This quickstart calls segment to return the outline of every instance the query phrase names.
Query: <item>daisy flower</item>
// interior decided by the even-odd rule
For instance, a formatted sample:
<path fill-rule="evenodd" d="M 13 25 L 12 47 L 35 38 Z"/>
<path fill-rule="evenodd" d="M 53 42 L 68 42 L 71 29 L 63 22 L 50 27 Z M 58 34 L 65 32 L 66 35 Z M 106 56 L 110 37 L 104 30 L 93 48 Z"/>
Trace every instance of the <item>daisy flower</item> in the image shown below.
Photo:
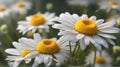
<path fill-rule="evenodd" d="M 6 60 L 7 60 L 10 67 L 17 67 L 24 59 L 25 63 L 28 63 L 32 60 L 29 58 L 25 58 L 25 56 L 29 55 L 29 54 L 33 48 L 29 45 L 30 44 L 34 44 L 32 42 L 28 42 L 24 43 L 24 39 L 27 39 L 25 38 L 21 38 L 20 37 L 19 42 L 13 42 L 13 46 L 16 48 L 9 48 L 4 51 L 10 55 L 8 56 L 7 56 Z M 29 39 L 30 41 L 32 40 L 30 39 Z M 28 44 L 27 44 L 27 43 L 28 43 Z"/>
<path fill-rule="evenodd" d="M 4 4 L 4 5 L 8 6 L 16 2 L 16 0 L 0 0 L 0 4 Z"/>
<path fill-rule="evenodd" d="M 29 9 L 31 9 L 32 4 L 30 2 L 26 1 L 19 1 L 17 2 L 11 7 L 13 12 L 21 14 L 26 14 Z"/>
<path fill-rule="evenodd" d="M 4 6 L 0 5 L 0 19 L 2 19 L 9 16 L 10 10 L 8 9 Z"/>
<path fill-rule="evenodd" d="M 95 4 L 99 2 L 99 0 L 67 0 L 67 3 L 70 5 L 80 5 L 87 6 L 91 4 Z"/>
<path fill-rule="evenodd" d="M 18 22 L 18 26 L 17 30 L 20 30 L 18 31 L 23 33 L 22 34 L 28 33 L 27 32 L 32 30 L 33 34 L 37 29 L 40 33 L 44 31 L 43 30 L 47 32 L 49 32 L 49 25 L 55 24 L 54 23 L 55 14 L 53 13 L 46 12 L 45 14 L 39 13 L 26 17 L 26 21 L 20 21 Z"/>
<path fill-rule="evenodd" d="M 98 50 L 96 53 L 96 59 L 95 56 L 95 52 L 94 51 L 90 52 L 90 53 L 86 58 L 85 62 L 91 64 L 89 65 L 93 65 L 95 61 L 95 64 L 94 67 L 112 67 L 111 62 L 112 64 L 112 59 L 110 55 L 105 51 L 99 52 Z"/>
<path fill-rule="evenodd" d="M 60 22 L 62 24 L 55 24 L 54 23 L 53 28 L 59 29 L 61 31 L 57 34 L 59 35 L 63 35 L 60 38 L 60 40 L 67 41 L 75 42 L 79 41 L 80 43 L 81 48 L 83 51 L 86 47 L 86 46 L 90 44 L 90 42 L 99 50 L 103 49 L 101 47 L 101 45 L 107 48 L 108 48 L 108 43 L 106 42 L 110 42 L 109 43 L 114 45 L 114 43 L 112 39 L 116 39 L 116 37 L 110 34 L 114 33 L 118 33 L 119 31 L 119 29 L 115 27 L 114 28 L 115 22 L 113 21 L 111 21 L 107 23 L 106 22 L 105 24 L 103 19 L 99 19 L 97 20 L 95 16 L 91 16 L 89 19 L 88 16 L 85 14 L 81 15 L 83 16 L 79 16 L 76 14 L 72 14 L 72 15 L 67 12 L 66 13 L 62 13 L 59 17 L 56 18 L 56 21 Z"/>
<path fill-rule="evenodd" d="M 112 9 L 116 9 L 119 10 L 120 8 L 120 0 L 102 0 L 100 3 L 99 1 L 100 9 L 102 9 L 106 10 L 107 8 L 107 12 L 108 11 Z"/>
<path fill-rule="evenodd" d="M 34 63 L 33 63 L 32 67 L 36 67 L 40 64 L 44 63 L 46 66 L 50 66 L 54 60 L 55 63 L 56 61 L 56 65 L 60 65 L 64 63 L 65 59 L 66 61 L 69 56 L 68 53 L 69 55 L 69 50 L 67 46 L 66 48 L 66 44 L 62 43 L 58 40 L 52 39 L 41 39 L 40 35 L 38 34 L 34 34 L 34 40 L 29 40 L 27 39 L 23 40 L 25 44 L 26 40 L 28 43 L 26 43 L 26 44 L 30 43 L 28 44 L 35 47 L 32 47 L 35 49 L 33 50 L 32 50 L 30 54 L 27 56 L 25 57 L 28 58 L 34 58 L 35 57 Z"/>

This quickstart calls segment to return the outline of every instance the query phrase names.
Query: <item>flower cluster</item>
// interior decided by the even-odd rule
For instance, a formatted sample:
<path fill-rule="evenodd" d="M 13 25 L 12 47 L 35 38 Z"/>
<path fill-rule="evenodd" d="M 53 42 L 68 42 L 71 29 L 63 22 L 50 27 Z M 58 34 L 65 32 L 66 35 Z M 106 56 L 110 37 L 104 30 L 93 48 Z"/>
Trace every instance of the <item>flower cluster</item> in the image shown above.
<path fill-rule="evenodd" d="M 76 14 L 72 14 L 72 15 L 69 13 L 68 12 L 60 14 L 60 16 L 59 17 L 55 17 L 53 13 L 51 14 L 48 13 L 48 12 L 44 14 L 38 13 L 31 16 L 27 17 L 26 18 L 27 21 L 19 21 L 18 23 L 18 27 L 17 29 L 24 34 L 28 32 L 28 31 L 32 31 L 34 35 L 33 38 L 34 39 L 25 38 L 21 38 L 20 37 L 19 42 L 13 42 L 13 46 L 16 48 L 10 48 L 5 50 L 6 53 L 11 54 L 11 55 L 6 58 L 6 59 L 11 66 L 15 67 L 20 64 L 20 63 L 23 59 L 26 63 L 29 63 L 33 57 L 34 59 L 35 57 L 32 67 L 36 67 L 40 64 L 43 63 L 47 66 L 50 66 L 52 63 L 52 61 L 55 61 L 57 66 L 58 65 L 63 64 L 65 60 L 67 60 L 69 56 L 70 49 L 68 47 L 70 44 L 68 42 L 72 43 L 76 43 L 73 46 L 77 45 L 78 42 L 79 43 L 80 49 L 85 50 L 87 46 L 91 43 L 100 51 L 102 50 L 102 47 L 100 46 L 105 46 L 103 47 L 108 48 L 108 43 L 114 45 L 113 39 L 116 39 L 116 37 L 111 34 L 120 32 L 119 31 L 119 29 L 115 27 L 114 28 L 115 22 L 114 20 L 109 22 L 107 22 L 105 23 L 103 19 L 99 19 L 97 20 L 95 16 L 91 16 L 90 18 L 85 14 L 81 15 L 83 16 L 79 16 Z M 49 39 L 42 35 L 40 36 L 38 33 L 42 33 L 46 32 L 47 34 L 49 31 L 49 25 L 53 25 L 52 27 L 60 30 L 61 31 L 57 34 L 59 35 L 63 35 L 56 41 L 55 39 Z M 98 57 L 98 59 L 96 55 L 96 62 L 103 64 L 103 62 L 108 62 L 104 60 L 102 57 Z M 59 22 L 61 23 L 54 23 L 55 21 Z M 95 59 L 90 58 L 93 60 Z M 36 32 L 37 32 L 37 34 L 35 33 Z M 72 48 L 74 47 L 70 47 Z"/>
<path fill-rule="evenodd" d="M 107 0 L 103 1 L 99 0 L 85 0 L 81 2 L 81 0 L 67 0 L 66 3 L 67 4 L 74 7 L 89 8 L 90 5 L 95 6 L 99 6 L 99 9 L 95 10 L 96 13 L 99 13 L 101 11 L 107 10 L 105 18 L 100 19 L 100 17 L 95 14 L 90 14 L 81 10 L 78 11 L 82 12 L 80 14 L 66 11 L 62 13 L 53 12 L 51 11 L 57 6 L 53 6 L 56 5 L 49 2 L 46 6 L 45 5 L 47 11 L 42 11 L 43 7 L 39 9 L 40 5 L 38 4 L 42 4 L 39 0 L 37 1 L 28 1 L 21 0 L 14 2 L 15 3 L 10 6 L 6 5 L 0 5 L 0 25 L 0 46 L 7 47 L 4 52 L 8 54 L 5 60 L 8 62 L 8 66 L 11 67 L 16 67 L 24 65 L 24 64 L 29 66 L 36 67 L 43 66 L 47 67 L 66 66 L 70 66 L 77 65 L 87 67 L 87 66 L 98 67 L 112 67 L 112 65 L 116 65 L 114 63 L 114 58 L 111 57 L 115 55 L 110 54 L 112 55 L 110 57 L 109 52 L 112 51 L 114 52 L 112 53 L 116 53 L 120 51 L 120 46 L 115 45 L 118 43 L 117 38 L 119 38 L 120 29 L 119 28 L 120 23 L 119 18 L 119 7 L 120 7 L 119 0 Z M 119 56 L 116 58 L 118 62 L 120 58 Z M 35 9 L 35 11 L 31 12 L 31 11 Z M 1 42 L 5 40 L 7 40 L 5 42 Z M 5 49 L 2 49 L 0 47 L 1 51 Z M 113 47 L 113 50 L 110 49 Z M 2 37 L 3 35 L 3 39 L 1 39 Z M 4 20 L 2 19 L 7 18 Z M 1 46 L 4 45 L 5 43 L 5 46 Z"/>

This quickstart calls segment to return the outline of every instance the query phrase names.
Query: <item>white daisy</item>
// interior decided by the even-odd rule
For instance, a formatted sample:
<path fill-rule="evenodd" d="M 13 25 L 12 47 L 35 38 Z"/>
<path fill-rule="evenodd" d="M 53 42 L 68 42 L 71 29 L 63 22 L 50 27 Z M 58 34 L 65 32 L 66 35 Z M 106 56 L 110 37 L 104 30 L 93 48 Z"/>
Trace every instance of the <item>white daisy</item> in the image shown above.
<path fill-rule="evenodd" d="M 25 63 L 28 63 L 32 60 L 29 58 L 25 58 L 25 56 L 29 55 L 29 54 L 33 48 L 29 45 L 31 43 L 32 44 L 31 42 L 28 42 L 29 44 L 24 43 L 24 41 L 23 40 L 27 38 L 21 38 L 20 37 L 19 42 L 13 42 L 13 46 L 16 48 L 9 48 L 4 51 L 10 55 L 8 56 L 7 56 L 6 60 L 7 60 L 9 65 L 11 66 L 9 67 L 17 67 L 24 59 Z M 30 39 L 29 38 L 29 40 L 30 40 Z"/>
<path fill-rule="evenodd" d="M 101 9 L 103 9 L 109 11 L 112 9 L 116 9 L 119 10 L 120 8 L 120 0 L 101 0 L 101 2 L 99 2 L 100 8 Z"/>
<path fill-rule="evenodd" d="M 95 56 L 95 51 L 94 51 L 90 52 L 90 53 L 86 58 L 85 62 L 91 64 L 89 65 L 93 65 L 94 64 L 94 67 L 112 67 L 111 62 L 112 64 L 112 59 L 110 55 L 105 51 L 99 52 L 98 50 L 96 53 L 96 59 Z M 95 62 L 95 65 L 94 63 Z"/>
<path fill-rule="evenodd" d="M 40 35 L 36 34 L 34 34 L 34 40 L 30 40 L 26 39 L 22 40 L 24 41 L 24 44 L 25 42 L 29 42 L 29 44 L 29 45 L 34 46 L 33 49 L 34 47 L 34 52 L 32 49 L 32 52 L 27 56 L 25 57 L 27 58 L 31 58 L 35 57 L 34 63 L 33 63 L 32 67 L 36 67 L 40 64 L 44 63 L 46 66 L 50 66 L 54 60 L 55 63 L 56 61 L 56 65 L 58 65 L 63 64 L 66 59 L 67 61 L 68 56 L 69 57 L 68 53 L 69 55 L 68 47 L 66 47 L 64 43 L 62 43 L 58 40 L 56 41 L 52 39 L 41 39 Z M 27 45 L 28 43 L 26 43 Z"/>
<path fill-rule="evenodd" d="M 53 13 L 46 12 L 45 14 L 38 13 L 31 16 L 26 17 L 26 21 L 20 21 L 18 22 L 18 26 L 17 31 L 18 29 L 20 33 L 21 31 L 23 35 L 24 34 L 29 31 L 32 30 L 32 32 L 35 32 L 37 29 L 40 33 L 44 31 L 43 30 L 47 32 L 49 32 L 49 25 L 55 24 L 54 23 L 55 14 Z"/>
<path fill-rule="evenodd" d="M 11 8 L 13 13 L 26 14 L 29 9 L 31 9 L 32 5 L 30 2 L 26 1 L 22 1 L 24 0 L 16 2 L 16 4 L 14 4 Z"/>
<path fill-rule="evenodd" d="M 71 5 L 80 5 L 87 6 L 91 4 L 95 4 L 99 2 L 99 0 L 67 0 L 67 3 Z"/>
<path fill-rule="evenodd" d="M 79 41 L 80 43 L 81 49 L 85 50 L 83 49 L 87 48 L 85 47 L 90 44 L 90 42 L 99 50 L 103 49 L 101 47 L 101 45 L 107 48 L 108 48 L 108 46 L 107 42 L 109 42 L 109 43 L 114 45 L 114 41 L 113 43 L 112 39 L 116 39 L 116 37 L 110 34 L 114 33 L 118 33 L 119 31 L 119 29 L 115 27 L 114 28 L 115 22 L 113 21 L 111 21 L 107 23 L 104 23 L 104 20 L 102 19 L 97 20 L 95 16 L 91 16 L 89 19 L 88 16 L 85 14 L 84 14 L 81 16 L 80 17 L 76 14 L 74 14 L 72 15 L 67 12 L 66 13 L 62 13 L 57 19 L 56 17 L 56 21 L 60 22 L 62 24 L 54 24 L 53 27 L 54 28 L 62 30 L 58 33 L 58 35 L 62 35 L 62 37 L 60 37 L 60 40 L 75 42 Z"/>
<path fill-rule="evenodd" d="M 6 8 L 6 7 L 1 5 L 0 8 L 0 19 L 2 19 L 9 16 L 10 10 Z"/>
<path fill-rule="evenodd" d="M 0 0 L 0 4 L 3 4 L 8 6 L 16 2 L 18 0 Z"/>

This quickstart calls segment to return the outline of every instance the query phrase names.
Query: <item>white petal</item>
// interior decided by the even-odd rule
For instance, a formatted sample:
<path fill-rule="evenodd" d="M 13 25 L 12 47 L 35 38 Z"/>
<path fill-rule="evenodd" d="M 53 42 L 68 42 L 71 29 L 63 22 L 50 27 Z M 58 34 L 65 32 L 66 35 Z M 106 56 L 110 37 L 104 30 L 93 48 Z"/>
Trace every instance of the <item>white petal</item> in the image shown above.
<path fill-rule="evenodd" d="M 73 16 L 73 17 L 76 21 L 79 20 L 80 17 L 76 14 L 71 15 Z M 74 21 L 74 23 L 75 23 L 75 22 Z"/>
<path fill-rule="evenodd" d="M 20 52 L 15 49 L 11 48 L 10 49 L 6 49 L 5 52 L 9 54 L 16 55 L 20 55 Z"/>
<path fill-rule="evenodd" d="M 96 16 L 91 16 L 90 19 L 94 21 L 96 21 Z"/>
<path fill-rule="evenodd" d="M 31 21 L 30 20 L 32 16 L 27 16 L 26 19 L 27 21 Z"/>
<path fill-rule="evenodd" d="M 51 27 L 62 30 L 73 30 L 73 28 L 74 27 L 61 24 L 55 24 Z"/>
<path fill-rule="evenodd" d="M 73 24 L 73 26 L 76 21 L 73 16 L 74 15 L 69 14 L 71 13 L 66 12 L 65 15 L 66 13 L 66 18 L 67 16 L 70 21 L 71 19 L 71 24 Z"/>
<path fill-rule="evenodd" d="M 84 39 L 86 45 L 89 45 L 90 41 L 90 40 L 89 36 L 85 36 Z"/>
<path fill-rule="evenodd" d="M 52 61 L 52 56 L 48 55 L 44 55 L 44 62 L 46 65 L 48 67 L 51 65 Z"/>
<path fill-rule="evenodd" d="M 81 18 L 87 18 L 89 17 L 85 14 L 83 14 Z"/>
<path fill-rule="evenodd" d="M 76 36 L 77 35 L 68 34 L 70 35 L 66 35 L 62 38 L 66 41 L 76 42 L 77 41 Z"/>
<path fill-rule="evenodd" d="M 94 38 L 94 40 L 105 47 L 108 48 L 108 45 L 106 41 L 102 38 L 96 35 L 92 37 Z"/>
<path fill-rule="evenodd" d="M 23 43 L 24 48 L 33 49 L 34 49 L 34 48 L 36 44 L 34 40 L 25 38 L 20 38 L 19 41 L 22 45 Z"/>
<path fill-rule="evenodd" d="M 35 26 L 32 30 L 33 34 L 37 29 Z"/>
<path fill-rule="evenodd" d="M 20 51 L 24 48 L 25 48 L 23 45 L 17 42 L 14 42 L 12 43 L 14 47 Z"/>
<path fill-rule="evenodd" d="M 86 46 L 85 41 L 84 43 L 84 39 L 80 39 L 80 46 L 82 50 L 85 50 Z"/>
<path fill-rule="evenodd" d="M 102 24 L 104 21 L 103 19 L 99 19 L 101 20 L 97 20 L 96 23 L 98 25 Z"/>
<path fill-rule="evenodd" d="M 42 55 L 40 55 L 36 57 L 32 66 L 32 67 L 36 67 L 43 62 L 43 58 L 44 59 Z"/>
<path fill-rule="evenodd" d="M 27 64 L 30 63 L 31 59 L 25 59 L 25 63 Z"/>
<path fill-rule="evenodd" d="M 117 28 L 112 27 L 112 28 L 100 29 L 99 31 L 106 33 L 119 33 L 119 29 Z"/>
<path fill-rule="evenodd" d="M 63 56 L 62 56 L 59 54 L 55 54 L 56 60 L 60 63 L 64 63 L 64 59 Z"/>
<path fill-rule="evenodd" d="M 95 41 L 91 36 L 90 39 L 90 40 L 96 48 L 100 51 L 102 50 L 102 47 L 100 46 L 101 45 L 96 42 Z"/>
<path fill-rule="evenodd" d="M 19 21 L 18 24 L 23 25 L 27 25 L 29 23 L 26 21 Z"/>
<path fill-rule="evenodd" d="M 98 28 L 107 28 L 111 27 L 115 25 L 115 22 L 107 22 L 109 23 L 105 23 L 98 25 Z"/>
<path fill-rule="evenodd" d="M 74 22 L 71 18 L 72 18 L 72 15 L 70 15 L 70 18 L 68 15 L 64 14 L 60 14 L 60 18 L 58 19 L 62 19 L 60 20 L 65 21 L 60 23 L 67 23 L 68 25 L 68 23 L 72 25 L 73 25 L 73 21 Z"/>
<path fill-rule="evenodd" d="M 49 59 L 49 64 L 48 62 L 46 66 L 48 66 L 49 67 L 52 63 L 52 58 Z"/>
<path fill-rule="evenodd" d="M 78 34 L 76 37 L 76 39 L 81 39 L 86 35 L 82 34 Z"/>
<path fill-rule="evenodd" d="M 107 39 L 107 40 L 110 44 L 115 45 L 114 41 L 110 39 Z"/>
<path fill-rule="evenodd" d="M 23 60 L 17 60 L 19 61 L 15 61 L 13 64 L 13 67 L 18 67 L 18 66 L 21 62 Z"/>
<path fill-rule="evenodd" d="M 34 33 L 34 35 L 33 36 L 35 41 L 38 42 L 41 40 L 41 37 L 39 33 Z"/>
<path fill-rule="evenodd" d="M 36 57 L 39 53 L 36 51 L 32 51 L 32 52 L 28 54 L 24 57 L 25 59 L 28 58 L 32 58 Z"/>
<path fill-rule="evenodd" d="M 112 35 L 108 34 L 100 33 L 100 32 L 97 34 L 105 38 L 116 39 L 116 37 Z"/>

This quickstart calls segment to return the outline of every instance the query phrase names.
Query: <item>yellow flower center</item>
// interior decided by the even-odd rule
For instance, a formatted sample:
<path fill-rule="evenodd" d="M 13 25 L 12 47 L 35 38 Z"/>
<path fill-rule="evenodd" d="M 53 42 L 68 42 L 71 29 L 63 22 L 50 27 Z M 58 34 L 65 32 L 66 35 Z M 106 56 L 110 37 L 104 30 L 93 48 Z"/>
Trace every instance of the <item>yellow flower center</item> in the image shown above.
<path fill-rule="evenodd" d="M 31 31 L 30 30 L 27 34 L 27 36 L 32 37 L 34 33 Z"/>
<path fill-rule="evenodd" d="M 17 7 L 21 8 L 25 6 L 24 2 L 17 2 L 16 5 Z"/>
<path fill-rule="evenodd" d="M 116 5 L 118 5 L 118 3 L 114 1 L 109 1 L 109 5 L 111 6 Z"/>
<path fill-rule="evenodd" d="M 92 35 L 96 34 L 98 30 L 96 24 L 93 20 L 86 18 L 84 18 L 79 20 L 75 23 L 74 28 L 74 29 L 80 33 L 82 33 L 88 35 Z"/>
<path fill-rule="evenodd" d="M 37 44 L 36 49 L 38 52 L 45 54 L 53 54 L 58 53 L 60 49 L 56 42 L 54 40 L 50 39 L 44 39 L 42 40 Z"/>
<path fill-rule="evenodd" d="M 45 19 L 41 14 L 36 14 L 32 16 L 30 22 L 30 24 L 34 26 L 38 26 L 44 24 L 46 20 Z"/>
<path fill-rule="evenodd" d="M 21 56 L 24 57 L 31 52 L 30 51 L 30 50 L 23 49 L 21 52 Z"/>
<path fill-rule="evenodd" d="M 101 56 L 97 56 L 96 59 L 96 63 L 100 64 L 104 64 L 105 62 L 104 58 Z"/>
<path fill-rule="evenodd" d="M 0 7 L 0 11 L 5 11 L 6 10 L 5 7 L 1 6 Z"/>

